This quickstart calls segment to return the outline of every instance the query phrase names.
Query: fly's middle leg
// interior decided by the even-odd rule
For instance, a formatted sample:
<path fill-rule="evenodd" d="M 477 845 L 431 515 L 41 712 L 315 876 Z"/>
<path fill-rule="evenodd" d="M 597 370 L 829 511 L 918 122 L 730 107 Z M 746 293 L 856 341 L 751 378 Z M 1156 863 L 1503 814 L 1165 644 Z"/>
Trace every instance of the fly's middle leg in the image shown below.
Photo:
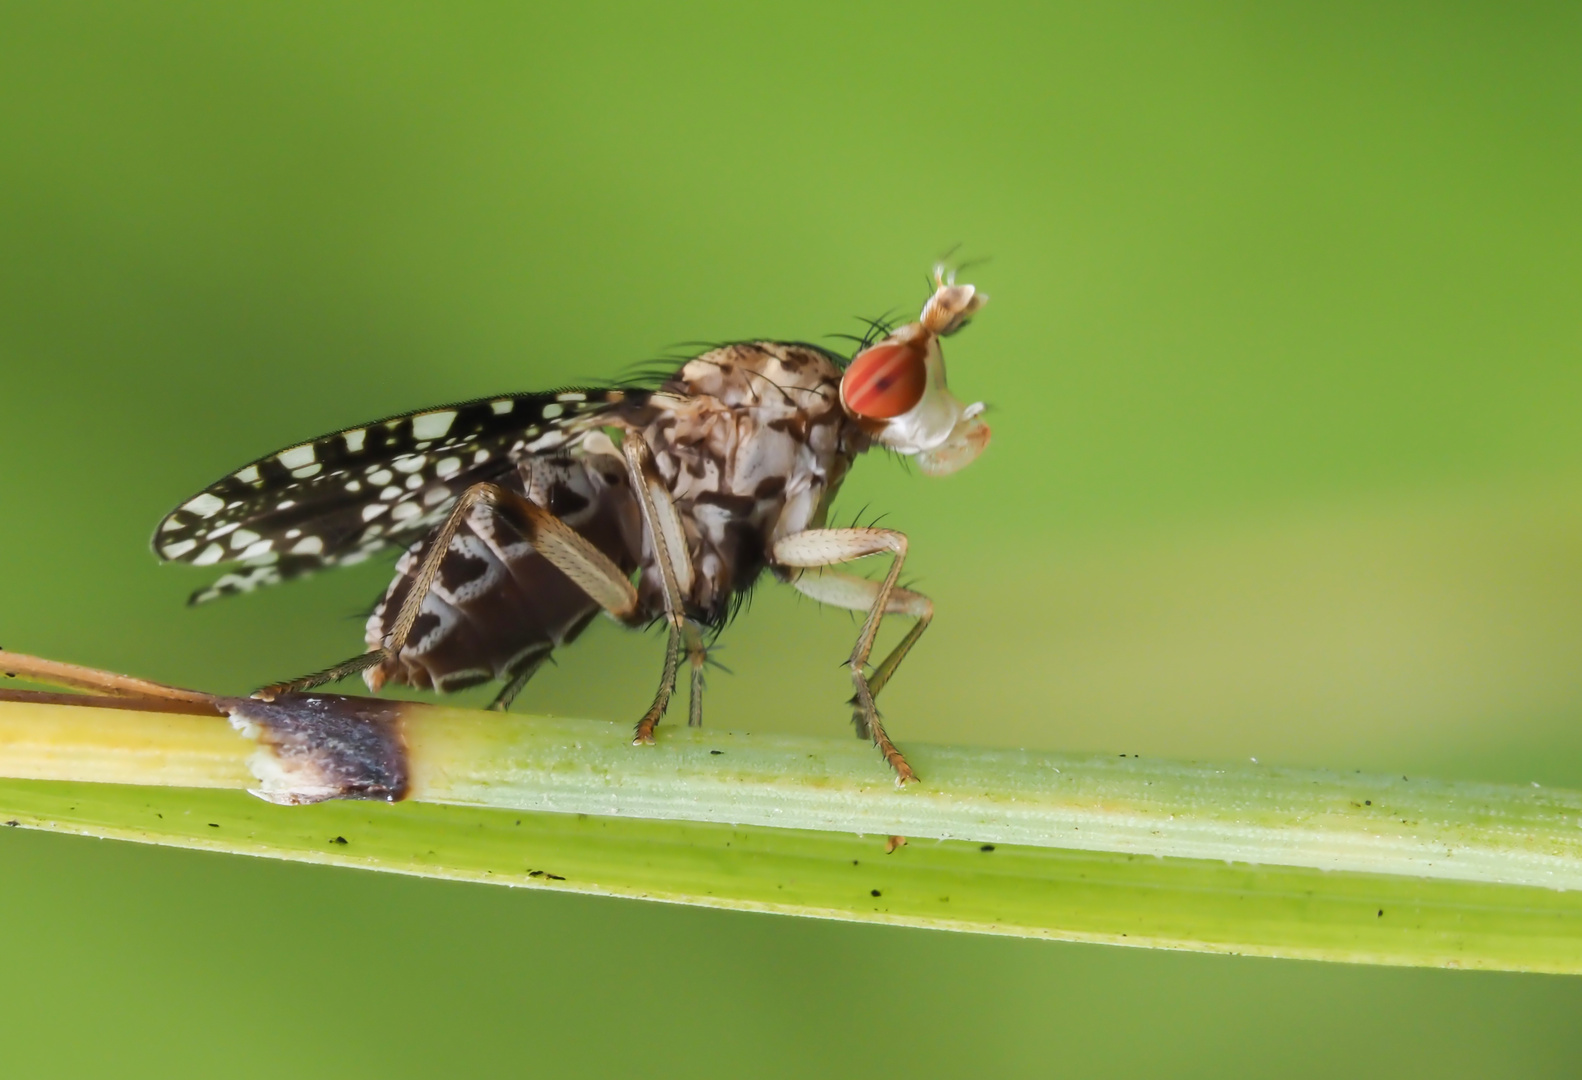
<path fill-rule="evenodd" d="M 622 451 L 632 488 L 637 494 L 646 537 L 660 576 L 668 634 L 664 667 L 654 700 L 634 730 L 633 744 L 653 744 L 655 730 L 666 712 L 675 687 L 681 655 L 685 650 L 691 669 L 691 697 L 688 726 L 702 726 L 703 670 L 707 653 L 701 628 L 685 615 L 684 600 L 693 583 L 693 566 L 685 532 L 667 486 L 657 472 L 647 445 L 635 432 L 623 440 Z"/>
<path fill-rule="evenodd" d="M 803 573 L 791 583 L 797 591 L 825 605 L 850 610 L 867 612 L 875 605 L 881 586 L 880 582 L 826 568 L 816 568 Z M 915 622 L 903 638 L 867 677 L 870 694 L 875 699 L 890 680 L 896 670 L 925 631 L 933 618 L 933 604 L 927 596 L 897 585 L 891 590 L 885 608 L 885 614 L 911 617 Z M 872 739 L 867 717 L 855 694 L 849 703 L 853 706 L 852 722 L 856 733 L 862 739 Z"/>
<path fill-rule="evenodd" d="M 691 670 L 691 677 L 688 727 L 701 727 L 703 723 L 703 698 L 705 687 L 704 670 L 708 654 L 701 629 L 690 620 L 685 624 L 684 641 Z"/>

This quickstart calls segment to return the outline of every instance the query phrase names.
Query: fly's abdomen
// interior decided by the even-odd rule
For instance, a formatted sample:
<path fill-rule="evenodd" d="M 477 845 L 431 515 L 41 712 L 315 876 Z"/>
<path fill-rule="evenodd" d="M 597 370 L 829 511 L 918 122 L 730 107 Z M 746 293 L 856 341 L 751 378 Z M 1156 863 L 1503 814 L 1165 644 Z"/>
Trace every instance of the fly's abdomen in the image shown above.
<path fill-rule="evenodd" d="M 556 648 L 573 640 L 600 609 L 588 594 L 545 559 L 510 521 L 485 504 L 479 504 L 452 536 L 431 589 L 425 596 L 406 645 L 395 656 L 366 674 L 375 689 L 387 681 L 451 691 L 495 679 L 510 681 L 531 673 Z M 597 458 L 526 459 L 504 483 L 564 519 L 623 570 L 635 569 L 642 536 L 639 514 L 618 460 Z M 410 547 L 397 564 L 396 577 L 367 623 L 366 638 L 372 648 L 384 641 L 411 589 L 430 540 Z"/>

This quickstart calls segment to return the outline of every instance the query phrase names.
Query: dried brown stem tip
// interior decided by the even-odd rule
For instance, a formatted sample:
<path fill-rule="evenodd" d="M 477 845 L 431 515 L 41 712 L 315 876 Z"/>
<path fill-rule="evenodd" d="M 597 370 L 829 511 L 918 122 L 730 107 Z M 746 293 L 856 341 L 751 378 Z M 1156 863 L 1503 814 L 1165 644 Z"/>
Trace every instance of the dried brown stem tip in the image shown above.
<path fill-rule="evenodd" d="M 401 721 L 402 703 L 335 695 L 283 694 L 272 701 L 216 695 L 173 687 L 91 668 L 0 650 L 0 670 L 17 678 L 87 693 L 58 693 L 46 691 L 0 690 L 0 699 L 33 704 L 122 709 L 155 713 L 183 713 L 230 718 L 232 726 L 258 746 L 246 764 L 261 784 L 252 794 L 282 805 L 301 805 L 335 798 L 398 801 L 407 795 L 409 767 Z"/>
<path fill-rule="evenodd" d="M 285 694 L 271 703 L 249 698 L 228 701 L 232 725 L 260 746 L 249 760 L 249 766 L 262 785 L 252 793 L 278 805 L 300 805 L 335 799 L 398 801 L 406 796 L 409 787 L 407 751 L 402 729 L 400 703 L 332 695 L 303 695 Z"/>
<path fill-rule="evenodd" d="M 169 686 L 128 676 L 23 654 L 0 650 L 0 668 L 7 676 L 47 685 L 92 692 L 114 697 L 209 704 L 217 700 L 213 695 Z"/>

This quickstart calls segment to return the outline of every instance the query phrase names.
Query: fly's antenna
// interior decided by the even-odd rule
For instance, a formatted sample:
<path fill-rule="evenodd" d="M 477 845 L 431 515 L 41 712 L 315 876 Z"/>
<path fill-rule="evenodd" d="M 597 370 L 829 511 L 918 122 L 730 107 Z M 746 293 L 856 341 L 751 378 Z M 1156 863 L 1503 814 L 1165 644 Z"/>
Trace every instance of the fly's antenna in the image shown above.
<path fill-rule="evenodd" d="M 927 278 L 930 292 L 942 286 L 954 284 L 957 268 L 951 261 L 952 256 L 962 247 L 962 242 L 958 241 L 952 245 L 935 260 L 931 275 Z"/>
<path fill-rule="evenodd" d="M 951 256 L 963 245 L 958 242 L 936 260 L 933 271 L 928 283 L 930 291 L 945 286 L 953 286 L 958 275 L 974 267 L 984 265 L 992 261 L 991 255 L 958 262 L 952 261 Z"/>

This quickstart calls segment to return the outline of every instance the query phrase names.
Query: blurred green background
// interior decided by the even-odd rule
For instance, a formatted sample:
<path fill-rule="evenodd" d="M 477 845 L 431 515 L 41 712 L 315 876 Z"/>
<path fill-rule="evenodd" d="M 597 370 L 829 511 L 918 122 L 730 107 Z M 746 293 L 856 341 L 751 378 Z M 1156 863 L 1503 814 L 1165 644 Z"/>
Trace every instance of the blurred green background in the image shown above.
<path fill-rule="evenodd" d="M 839 512 L 876 511 L 913 537 L 912 567 L 940 617 L 886 698 L 897 739 L 1229 758 L 1582 786 L 1582 67 L 1582 9 L 1573 4 L 794 5 L 67 4 L 0 7 L 0 639 L 7 647 L 233 692 L 353 653 L 386 567 L 367 566 L 194 611 L 181 604 L 203 575 L 156 565 L 146 541 L 161 513 L 223 472 L 280 446 L 374 416 L 460 398 L 610 375 L 687 340 L 852 333 L 856 317 L 920 305 L 931 260 L 958 242 L 994 303 L 948 350 L 954 389 L 991 405 L 995 443 L 966 473 L 932 482 L 879 457 L 859 465 Z M 970 938 L 443 884 L 6 831 L 0 840 L 0 1058 L 10 1075 L 471 1075 L 482 1071 L 715 1075 L 1454 1076 L 1575 1076 L 1582 981 L 1358 968 Z M 768 587 L 726 637 L 733 676 L 713 679 L 710 723 L 736 729 L 844 733 L 840 669 L 855 623 Z M 528 689 L 523 709 L 634 718 L 652 689 L 661 643 L 600 624 Z"/>

